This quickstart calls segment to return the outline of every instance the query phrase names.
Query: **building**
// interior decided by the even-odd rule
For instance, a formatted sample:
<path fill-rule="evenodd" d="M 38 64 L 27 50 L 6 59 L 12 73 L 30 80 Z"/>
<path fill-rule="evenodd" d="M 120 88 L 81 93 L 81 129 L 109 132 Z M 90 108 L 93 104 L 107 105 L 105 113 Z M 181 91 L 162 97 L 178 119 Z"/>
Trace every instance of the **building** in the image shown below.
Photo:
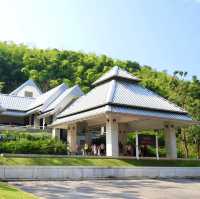
<path fill-rule="evenodd" d="M 167 100 L 155 93 L 141 86 L 139 79 L 126 71 L 116 66 L 114 67 L 93 83 L 94 88 L 91 91 L 84 95 L 78 85 L 69 88 L 64 83 L 52 89 L 47 92 L 43 93 L 32 80 L 29 80 L 9 94 L 0 94 L 0 124 L 4 126 L 22 126 L 26 128 L 41 129 L 51 128 L 53 136 L 68 142 L 72 153 L 77 153 L 77 145 L 91 144 L 101 139 L 105 143 L 107 156 L 119 156 L 119 143 L 125 146 L 127 141 L 127 136 L 129 132 L 136 132 L 136 157 L 139 158 L 138 143 L 138 133 L 146 129 L 158 131 L 162 129 L 165 133 L 165 141 L 168 158 L 177 158 L 176 145 L 176 130 L 189 125 L 200 124 L 196 121 L 193 121 L 186 111 L 175 104 Z"/>
<path fill-rule="evenodd" d="M 71 103 L 78 98 L 84 94 L 82 92 L 78 85 L 71 87 L 73 88 L 68 88 L 66 84 L 62 84 L 52 89 L 47 92 L 43 93 L 41 91 L 38 87 L 32 80 L 28 80 L 23 84 L 9 94 L 0 94 L 0 122 L 2 129 L 6 129 L 10 127 L 10 129 L 16 129 L 13 127 L 24 127 L 30 129 L 44 129 L 55 120 L 56 116 L 67 106 Z M 60 133 L 60 129 L 57 129 L 57 133 Z"/>
<path fill-rule="evenodd" d="M 51 125 L 56 132 L 56 128 L 67 129 L 67 139 L 72 152 L 77 150 L 76 145 L 78 141 L 78 136 L 85 136 L 85 142 L 89 144 L 92 142 L 92 135 L 90 129 L 95 128 L 99 130 L 99 134 L 104 134 L 106 138 L 106 156 L 119 156 L 119 142 L 124 145 L 127 139 L 128 132 L 136 132 L 136 134 L 141 131 L 147 129 L 157 130 L 164 129 L 165 135 L 165 140 L 168 158 L 177 158 L 176 143 L 176 131 L 178 128 L 190 125 L 197 124 L 198 122 L 192 120 L 186 111 L 153 92 L 143 87 L 139 84 L 140 80 L 126 71 L 116 66 L 93 83 L 94 88 L 88 93 L 82 96 L 56 116 L 56 120 Z M 139 158 L 138 143 L 138 136 L 136 136 L 136 157 Z"/>

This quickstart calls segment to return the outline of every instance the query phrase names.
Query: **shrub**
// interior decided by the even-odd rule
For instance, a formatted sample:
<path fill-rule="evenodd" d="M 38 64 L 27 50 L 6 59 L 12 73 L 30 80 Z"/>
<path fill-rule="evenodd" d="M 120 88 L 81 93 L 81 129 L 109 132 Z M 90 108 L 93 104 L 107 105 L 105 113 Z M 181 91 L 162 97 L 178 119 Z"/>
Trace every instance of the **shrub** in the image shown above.
<path fill-rule="evenodd" d="M 67 144 L 60 142 L 62 141 L 51 139 L 51 138 L 49 134 L 42 133 L 28 133 L 10 132 L 12 133 L 7 132 L 7 133 L 0 134 L 3 135 L 3 141 L 0 142 L 0 153 L 4 153 L 23 154 L 67 154 Z"/>

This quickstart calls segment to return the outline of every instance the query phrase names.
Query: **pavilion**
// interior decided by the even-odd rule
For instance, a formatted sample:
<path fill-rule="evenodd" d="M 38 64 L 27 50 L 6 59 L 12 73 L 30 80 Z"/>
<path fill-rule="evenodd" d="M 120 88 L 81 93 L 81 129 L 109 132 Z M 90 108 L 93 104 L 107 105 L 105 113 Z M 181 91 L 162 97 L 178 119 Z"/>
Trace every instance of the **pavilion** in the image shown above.
<path fill-rule="evenodd" d="M 126 71 L 116 66 L 93 83 L 94 88 L 88 93 L 79 98 L 58 115 L 56 119 L 51 126 L 54 128 L 54 132 L 58 128 L 67 129 L 67 139 L 72 151 L 76 151 L 77 135 L 77 131 L 84 126 L 85 129 L 97 125 L 105 129 L 106 139 L 106 156 L 119 156 L 119 142 L 125 144 L 128 132 L 138 132 L 146 129 L 151 130 L 158 130 L 163 129 L 165 133 L 165 142 L 167 154 L 167 157 L 173 159 L 177 158 L 176 140 L 176 130 L 179 128 L 198 123 L 191 118 L 185 110 L 155 93 L 141 86 L 139 79 Z M 86 129 L 85 134 L 87 142 L 91 142 L 90 134 L 89 134 Z M 136 146 L 136 155 L 138 158 L 138 146 Z M 138 140 L 136 140 L 136 145 L 138 145 Z"/>

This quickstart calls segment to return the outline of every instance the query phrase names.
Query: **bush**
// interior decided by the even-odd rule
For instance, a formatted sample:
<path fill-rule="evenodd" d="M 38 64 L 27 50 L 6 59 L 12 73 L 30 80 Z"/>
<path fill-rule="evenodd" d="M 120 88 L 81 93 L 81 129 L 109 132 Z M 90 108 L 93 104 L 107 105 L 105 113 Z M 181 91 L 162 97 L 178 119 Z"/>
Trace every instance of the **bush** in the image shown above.
<path fill-rule="evenodd" d="M 28 132 L 19 132 L 11 131 L 13 132 L 6 131 L 8 132 L 1 132 L 0 134 L 3 138 L 3 141 L 19 140 L 21 139 L 32 140 L 50 139 L 51 137 L 51 135 L 47 133 L 41 132 L 39 132 L 35 133 L 37 132 L 32 133 Z"/>
<path fill-rule="evenodd" d="M 67 154 L 67 144 L 60 142 L 62 141 L 51 139 L 51 138 L 49 134 L 42 133 L 28 133 L 10 132 L 12 133 L 7 132 L 7 133 L 0 134 L 3 135 L 3 141 L 0 142 L 0 153 L 4 153 L 23 154 Z"/>
<path fill-rule="evenodd" d="M 147 151 L 148 156 L 151 157 L 155 157 L 156 155 L 156 148 L 152 146 L 148 146 Z M 159 157 L 165 157 L 166 155 L 166 149 L 163 147 L 159 147 Z"/>
<path fill-rule="evenodd" d="M 45 140 L 40 140 L 32 141 L 24 139 L 19 140 L 4 142 L 0 143 L 0 153 L 4 153 L 23 154 L 67 154 L 67 145 L 59 141 L 51 139 Z"/>

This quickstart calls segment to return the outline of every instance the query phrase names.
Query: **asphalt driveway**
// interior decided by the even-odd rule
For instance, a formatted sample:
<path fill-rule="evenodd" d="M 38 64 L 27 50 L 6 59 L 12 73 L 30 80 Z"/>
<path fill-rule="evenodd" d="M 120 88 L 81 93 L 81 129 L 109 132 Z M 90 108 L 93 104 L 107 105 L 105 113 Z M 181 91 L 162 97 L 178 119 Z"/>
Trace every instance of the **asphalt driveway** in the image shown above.
<path fill-rule="evenodd" d="M 32 193 L 41 198 L 49 199 L 84 198 L 90 199 L 91 198 L 119 198 L 142 199 L 180 199 L 200 199 L 200 180 L 186 179 L 169 179 L 165 180 L 143 179 L 139 179 L 137 180 L 105 180 L 71 181 L 38 181 L 16 182 L 9 182 L 12 184 L 28 192 Z"/>

